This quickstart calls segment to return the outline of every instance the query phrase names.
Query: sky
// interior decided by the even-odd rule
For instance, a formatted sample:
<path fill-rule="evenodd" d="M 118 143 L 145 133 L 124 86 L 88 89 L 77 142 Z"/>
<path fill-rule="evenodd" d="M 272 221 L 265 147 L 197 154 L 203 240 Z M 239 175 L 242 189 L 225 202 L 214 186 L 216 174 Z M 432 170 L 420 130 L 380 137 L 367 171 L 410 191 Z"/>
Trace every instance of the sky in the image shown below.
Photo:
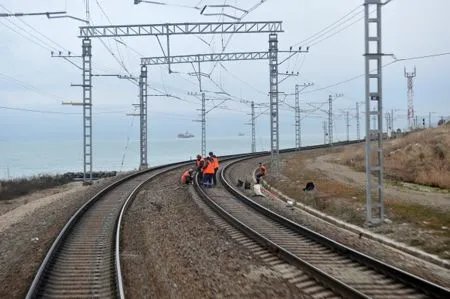
<path fill-rule="evenodd" d="M 292 46 L 310 46 L 309 52 L 295 56 L 278 67 L 281 73 L 292 72 L 299 75 L 289 77 L 280 84 L 279 90 L 289 95 L 284 100 L 288 105 L 294 106 L 294 84 L 315 83 L 301 94 L 302 124 L 303 130 L 311 134 L 322 134 L 322 122 L 326 119 L 327 101 L 329 94 L 344 94 L 333 102 L 335 118 L 334 131 L 338 140 L 344 140 L 346 133 L 346 112 L 349 112 L 350 138 L 356 138 L 355 103 L 364 101 L 364 76 L 339 84 L 364 73 L 364 29 L 362 0 L 273 0 L 219 1 L 209 0 L 161 1 L 167 5 L 143 3 L 134 6 L 133 0 L 113 1 L 89 0 L 90 25 L 153 24 L 183 22 L 203 22 L 234 21 L 224 16 L 202 16 L 196 7 L 225 3 L 246 10 L 256 7 L 241 20 L 246 21 L 282 21 L 284 32 L 278 34 L 279 50 L 287 50 Z M 39 140 L 65 138 L 70 139 L 81 139 L 81 107 L 60 104 L 63 102 L 82 102 L 81 88 L 69 86 L 81 83 L 81 71 L 65 59 L 51 57 L 51 51 L 80 55 L 81 47 L 78 27 L 85 24 L 71 18 L 47 19 L 44 15 L 18 18 L 0 18 L 0 128 L 0 141 L 23 139 Z M 226 109 L 212 109 L 207 116 L 208 136 L 235 136 L 240 132 L 249 133 L 249 106 L 238 101 L 243 100 L 264 104 L 268 104 L 269 70 L 268 61 L 241 61 L 218 64 L 204 63 L 201 72 L 210 74 L 210 79 L 202 77 L 203 89 L 209 91 L 207 105 L 208 110 L 220 102 L 220 95 L 214 93 L 222 89 L 233 96 L 220 107 Z M 397 60 L 450 52 L 450 38 L 446 24 L 450 0 L 393 0 L 383 8 L 382 21 L 383 53 L 395 55 Z M 407 128 L 407 86 L 403 68 L 411 71 L 416 67 L 417 75 L 414 81 L 414 106 L 416 115 L 427 122 L 430 113 L 435 124 L 441 116 L 450 117 L 450 91 L 447 87 L 450 64 L 450 54 L 431 58 L 398 61 L 383 69 L 384 111 L 394 111 L 394 128 Z M 149 130 L 152 136 L 174 138 L 177 133 L 188 130 L 200 136 L 201 124 L 192 120 L 199 119 L 200 100 L 188 93 L 199 92 L 198 80 L 189 73 L 194 71 L 191 65 L 172 65 L 174 73 L 169 75 L 167 67 L 149 66 Z M 138 88 L 129 81 L 112 77 L 94 77 L 93 86 L 94 138 L 110 139 L 138 138 L 137 120 L 125 114 L 135 112 L 132 104 L 138 102 Z M 140 57 L 164 56 L 158 41 L 154 36 L 118 38 L 92 39 L 93 74 L 140 75 Z M 199 36 L 191 35 L 170 37 L 171 55 L 178 55 L 219 52 L 225 44 L 225 52 L 252 51 L 266 51 L 268 47 L 268 33 L 258 34 L 210 35 Z M 0 5 L 0 13 L 66 11 L 70 16 L 85 19 L 85 0 L 4 0 Z M 294 111 L 283 104 L 280 108 L 280 134 L 294 135 Z M 263 113 L 257 119 L 257 134 L 269 135 L 269 117 Z M 229 7 L 224 12 L 232 16 L 240 17 L 243 12 Z M 384 56 L 383 63 L 393 62 L 392 56 Z M 165 37 L 160 39 L 161 47 L 166 48 Z M 79 58 L 72 58 L 72 63 L 80 65 Z M 364 115 L 360 113 L 362 133 Z M 169 94 L 179 98 L 154 95 Z M 333 23 L 328 32 L 322 30 Z M 136 130 L 129 130 L 133 123 Z"/>

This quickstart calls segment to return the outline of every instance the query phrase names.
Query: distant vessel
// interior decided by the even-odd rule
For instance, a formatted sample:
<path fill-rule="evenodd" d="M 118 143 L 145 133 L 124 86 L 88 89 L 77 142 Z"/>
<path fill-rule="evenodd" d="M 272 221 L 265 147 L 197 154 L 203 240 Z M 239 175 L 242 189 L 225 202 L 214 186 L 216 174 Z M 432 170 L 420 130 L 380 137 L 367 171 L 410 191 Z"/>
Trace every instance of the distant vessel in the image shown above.
<path fill-rule="evenodd" d="M 238 136 L 245 136 L 245 134 L 240 132 L 239 134 L 238 132 Z"/>
<path fill-rule="evenodd" d="M 193 134 L 188 132 L 187 130 L 185 133 L 180 133 L 177 135 L 179 139 L 180 138 L 191 138 L 195 136 Z"/>

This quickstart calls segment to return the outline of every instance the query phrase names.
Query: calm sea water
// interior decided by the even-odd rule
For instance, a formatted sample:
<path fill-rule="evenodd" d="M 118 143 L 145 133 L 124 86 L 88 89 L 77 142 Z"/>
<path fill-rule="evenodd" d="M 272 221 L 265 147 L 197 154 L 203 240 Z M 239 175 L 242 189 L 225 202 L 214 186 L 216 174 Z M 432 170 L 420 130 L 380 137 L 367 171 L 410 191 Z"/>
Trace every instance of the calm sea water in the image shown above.
<path fill-rule="evenodd" d="M 0 179 L 12 178 L 44 174 L 51 174 L 82 171 L 83 165 L 82 145 L 81 141 L 0 141 Z M 139 140 L 130 140 L 128 144 L 124 141 L 118 141 L 94 140 L 93 149 L 93 170 L 111 170 L 122 171 L 136 169 L 139 164 Z M 151 166 L 192 159 L 200 152 L 201 139 L 196 137 L 188 139 L 157 139 L 149 140 L 148 149 L 148 161 Z M 229 154 L 251 152 L 251 137 L 247 136 L 207 138 L 207 152 L 212 151 L 219 156 Z M 257 137 L 256 142 L 256 151 L 269 150 L 270 146 L 270 137 Z M 320 144 L 324 141 L 322 136 L 312 135 L 308 136 L 302 136 L 304 145 Z M 288 148 L 296 146 L 292 137 L 288 139 L 280 139 L 280 148 Z"/>

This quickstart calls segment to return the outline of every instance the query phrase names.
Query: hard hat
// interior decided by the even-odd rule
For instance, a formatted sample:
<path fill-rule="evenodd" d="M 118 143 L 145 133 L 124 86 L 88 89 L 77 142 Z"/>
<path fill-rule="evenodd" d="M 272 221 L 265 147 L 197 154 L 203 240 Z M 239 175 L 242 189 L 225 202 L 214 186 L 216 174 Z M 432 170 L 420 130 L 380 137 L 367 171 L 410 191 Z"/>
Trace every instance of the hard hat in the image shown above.
<path fill-rule="evenodd" d="M 190 173 L 192 173 L 194 170 L 192 168 L 187 171 Z"/>
<path fill-rule="evenodd" d="M 201 155 L 197 155 L 197 158 L 201 158 Z"/>
<path fill-rule="evenodd" d="M 209 152 L 209 155 L 212 156 L 213 154 L 213 152 Z"/>

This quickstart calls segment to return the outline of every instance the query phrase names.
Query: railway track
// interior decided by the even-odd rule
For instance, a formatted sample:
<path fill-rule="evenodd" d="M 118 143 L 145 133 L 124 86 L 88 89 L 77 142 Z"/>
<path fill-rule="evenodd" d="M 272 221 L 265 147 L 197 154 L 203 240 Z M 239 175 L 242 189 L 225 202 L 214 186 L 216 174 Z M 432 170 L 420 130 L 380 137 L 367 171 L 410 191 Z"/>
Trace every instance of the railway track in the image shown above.
<path fill-rule="evenodd" d="M 143 184 L 170 170 L 192 164 L 192 162 L 182 162 L 153 168 L 146 171 L 132 174 L 108 186 L 93 197 L 75 213 L 64 227 L 52 245 L 38 271 L 25 298 L 124 298 L 120 265 L 119 253 L 121 220 L 128 203 L 133 199 Z"/>
<path fill-rule="evenodd" d="M 202 189 L 197 182 L 195 186 L 197 191 L 207 204 L 234 226 L 264 247 L 275 253 L 289 263 L 297 266 L 301 271 L 297 274 L 292 274 L 290 282 L 298 282 L 297 286 L 313 297 L 322 298 L 334 298 L 338 297 L 349 298 L 450 298 L 449 290 L 377 260 L 316 233 L 269 210 L 259 205 L 241 193 L 233 186 L 236 181 L 232 176 L 230 168 L 241 159 L 224 166 L 220 176 L 220 184 L 217 188 L 209 189 Z M 305 278 L 305 272 L 310 276 Z"/>

